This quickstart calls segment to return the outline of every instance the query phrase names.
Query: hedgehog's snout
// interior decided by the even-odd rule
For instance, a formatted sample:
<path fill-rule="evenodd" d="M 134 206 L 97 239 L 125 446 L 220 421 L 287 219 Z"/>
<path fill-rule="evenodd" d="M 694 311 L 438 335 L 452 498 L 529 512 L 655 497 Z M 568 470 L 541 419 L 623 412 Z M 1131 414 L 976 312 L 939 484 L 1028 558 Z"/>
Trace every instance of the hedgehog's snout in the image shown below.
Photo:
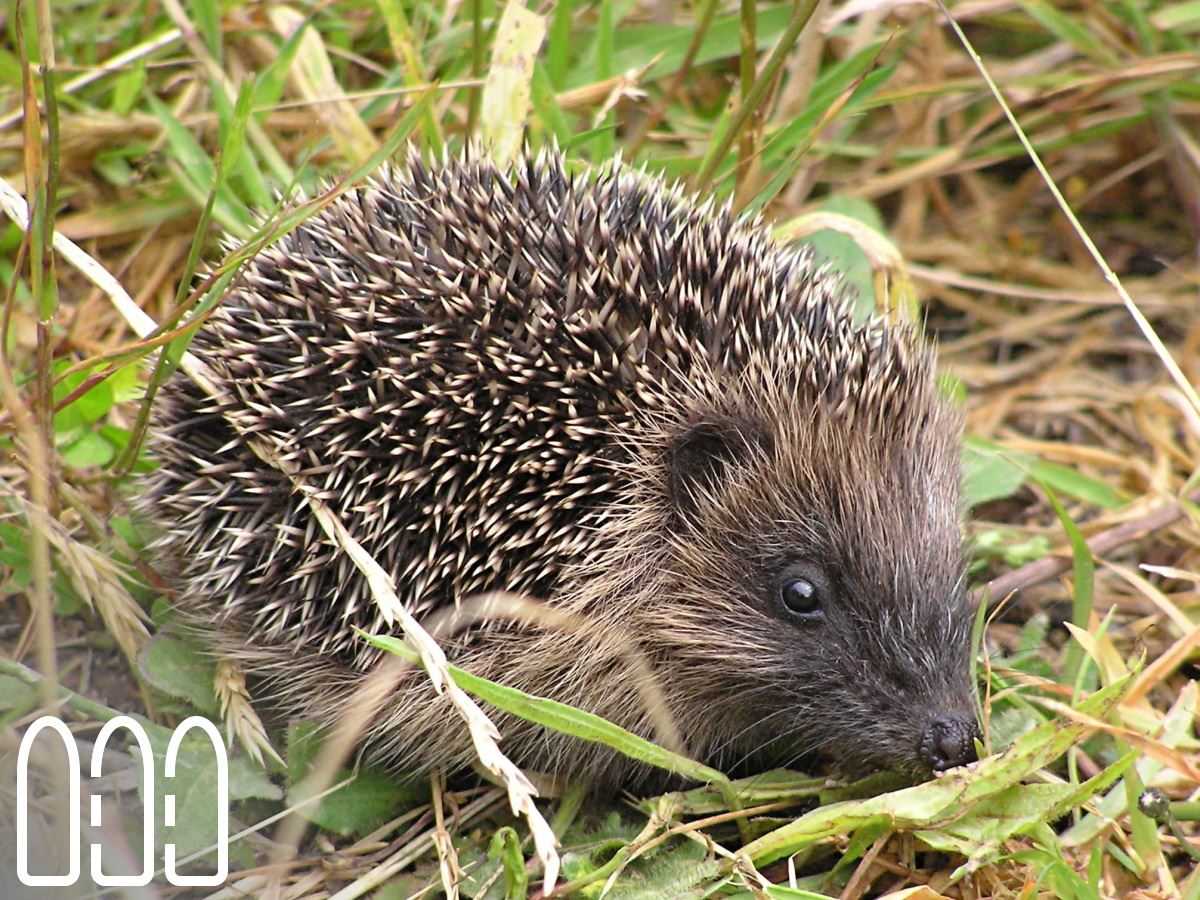
<path fill-rule="evenodd" d="M 933 771 L 938 772 L 975 761 L 977 757 L 974 746 L 974 739 L 978 734 L 978 726 L 973 715 L 950 714 L 938 716 L 932 720 L 923 733 L 919 749 L 921 757 Z"/>

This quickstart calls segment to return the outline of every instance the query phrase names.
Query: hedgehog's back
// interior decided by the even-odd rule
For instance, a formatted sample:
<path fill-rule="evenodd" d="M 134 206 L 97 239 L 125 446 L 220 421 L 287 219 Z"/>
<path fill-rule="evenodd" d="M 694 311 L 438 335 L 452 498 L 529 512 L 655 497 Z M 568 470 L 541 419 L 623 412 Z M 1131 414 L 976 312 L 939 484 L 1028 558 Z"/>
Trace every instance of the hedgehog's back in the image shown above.
<path fill-rule="evenodd" d="M 877 327 L 855 327 L 831 280 L 812 268 L 807 256 L 774 246 L 765 231 L 684 200 L 658 182 L 614 168 L 593 179 L 568 176 L 558 157 L 547 157 L 508 176 L 482 160 L 409 165 L 350 192 L 252 260 L 191 348 L 218 374 L 223 395 L 212 401 L 178 376 L 166 387 L 157 414 L 155 451 L 162 465 L 151 478 L 149 505 L 166 531 L 166 548 L 180 564 L 181 604 L 218 619 L 234 615 L 259 640 L 304 642 L 310 650 L 346 652 L 353 641 L 351 625 L 380 628 L 365 585 L 350 563 L 325 540 L 289 480 L 252 455 L 229 422 L 269 442 L 335 510 L 353 534 L 394 577 L 401 599 L 417 613 L 493 588 L 551 597 L 564 567 L 585 560 L 603 538 L 604 511 L 618 499 L 620 442 L 657 410 L 677 402 L 698 372 L 737 371 L 752 357 L 778 360 L 780 377 L 795 377 L 812 392 L 853 396 L 887 355 L 901 353 Z"/>

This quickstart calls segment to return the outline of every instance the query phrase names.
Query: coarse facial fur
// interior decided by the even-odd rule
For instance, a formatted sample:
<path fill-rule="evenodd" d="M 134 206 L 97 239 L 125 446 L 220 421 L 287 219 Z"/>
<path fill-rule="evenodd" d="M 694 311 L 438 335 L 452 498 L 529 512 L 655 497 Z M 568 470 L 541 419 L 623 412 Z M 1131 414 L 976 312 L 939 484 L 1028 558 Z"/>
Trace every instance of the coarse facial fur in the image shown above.
<path fill-rule="evenodd" d="M 477 623 L 444 638 L 453 661 L 485 677 L 588 709 L 646 737 L 660 737 L 645 699 L 646 663 L 687 752 L 716 766 L 787 763 L 817 751 L 851 774 L 884 767 L 918 773 L 967 760 L 975 721 L 968 671 L 970 609 L 964 587 L 959 522 L 959 417 L 937 394 L 932 353 L 907 328 L 854 320 L 837 280 L 802 251 L 777 246 L 762 226 L 732 218 L 618 166 L 593 175 L 569 176 L 560 158 L 548 155 L 504 171 L 468 157 L 427 166 L 415 160 L 346 195 L 252 260 L 191 347 L 216 373 L 223 394 L 214 401 L 181 377 L 169 382 L 157 410 L 154 449 L 162 464 L 150 479 L 143 506 L 164 527 L 160 550 L 178 589 L 178 608 L 221 652 L 243 664 L 269 699 L 290 715 L 333 723 L 379 656 L 352 633 L 385 629 L 362 578 L 324 537 L 291 482 L 246 449 L 247 432 L 274 448 L 393 577 L 402 602 L 428 622 L 486 590 L 529 594 L 572 616 L 573 628 Z M 404 772 L 467 764 L 473 755 L 465 728 L 420 672 L 408 673 L 365 740 L 369 755 Z M 506 753 L 530 769 L 635 785 L 657 774 L 606 750 L 497 714 Z"/>

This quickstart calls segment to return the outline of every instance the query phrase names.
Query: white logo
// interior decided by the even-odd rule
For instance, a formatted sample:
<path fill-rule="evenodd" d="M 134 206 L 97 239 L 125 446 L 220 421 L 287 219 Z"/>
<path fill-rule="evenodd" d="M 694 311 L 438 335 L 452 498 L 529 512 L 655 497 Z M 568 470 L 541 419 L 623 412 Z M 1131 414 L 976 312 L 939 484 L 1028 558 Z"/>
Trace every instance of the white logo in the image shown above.
<path fill-rule="evenodd" d="M 80 872 L 80 802 L 81 798 L 79 753 L 72 734 L 62 720 L 53 716 L 42 716 L 28 728 L 19 746 L 17 764 L 17 879 L 25 886 L 70 886 L 78 880 Z M 28 781 L 28 763 L 34 740 L 46 728 L 59 733 L 67 753 L 69 777 L 69 868 L 65 874 L 34 875 L 29 872 Z M 101 865 L 101 844 L 90 843 L 91 874 L 96 884 L 105 887 L 146 886 L 153 877 L 153 862 L 155 791 L 154 766 L 149 739 L 142 725 L 132 717 L 121 715 L 106 722 L 96 740 L 91 757 L 90 778 L 100 777 L 103 754 L 112 733 L 119 728 L 126 728 L 136 740 L 143 764 L 143 787 L 144 807 L 142 872 L 130 875 L 105 875 Z M 167 843 L 164 848 L 166 880 L 174 886 L 217 886 L 225 882 L 228 875 L 228 758 L 218 730 L 207 718 L 192 716 L 184 720 L 171 735 L 165 759 L 165 778 L 174 778 L 180 744 L 188 731 L 197 727 L 206 734 L 214 749 L 217 767 L 217 869 L 212 875 L 181 875 L 176 872 L 176 849 L 174 843 Z M 175 794 L 167 792 L 164 796 L 164 815 L 166 827 L 175 826 Z M 101 827 L 101 797 L 94 793 L 91 797 L 90 824 L 94 830 Z"/>

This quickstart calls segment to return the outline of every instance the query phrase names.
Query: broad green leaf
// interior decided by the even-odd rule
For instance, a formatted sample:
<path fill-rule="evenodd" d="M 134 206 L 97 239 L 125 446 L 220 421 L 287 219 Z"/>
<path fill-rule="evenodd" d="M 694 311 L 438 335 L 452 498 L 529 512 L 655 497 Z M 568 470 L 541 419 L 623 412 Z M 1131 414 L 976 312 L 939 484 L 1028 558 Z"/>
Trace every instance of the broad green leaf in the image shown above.
<path fill-rule="evenodd" d="M 116 453 L 116 448 L 99 433 L 92 431 L 86 431 L 79 438 L 60 450 L 63 461 L 69 466 L 76 469 L 105 466 L 112 461 Z"/>
<path fill-rule="evenodd" d="M 156 789 L 158 809 L 155 817 L 157 858 L 162 859 L 161 848 L 166 841 L 175 842 L 177 859 L 213 846 L 217 838 L 217 767 L 215 751 L 207 737 L 197 730 L 191 731 L 180 744 L 174 777 L 168 780 L 165 776 L 166 754 L 173 731 L 136 715 L 146 730 L 151 746 L 157 778 Z M 259 766 L 240 754 L 229 754 L 228 759 L 228 797 L 230 805 L 249 799 L 276 801 L 282 799 L 282 792 Z M 252 865 L 253 857 L 247 846 L 236 844 L 230 847 L 230 867 Z M 166 792 L 175 794 L 176 825 L 166 829 L 162 806 Z M 142 779 L 138 777 L 139 796 Z"/>
<path fill-rule="evenodd" d="M 1015 457 L 983 441 L 969 437 L 965 441 L 963 453 L 963 502 L 970 508 L 992 500 L 1011 496 L 1024 485 L 1027 479 L 1027 465 L 1023 466 Z"/>
<path fill-rule="evenodd" d="M 875 308 L 874 276 L 871 262 L 855 240 L 847 234 L 825 228 L 804 239 L 816 252 L 818 259 L 827 260 L 843 278 L 855 299 L 856 313 L 864 318 L 872 314 Z M 833 195 L 819 205 L 822 211 L 838 213 L 859 221 L 881 234 L 886 234 L 884 222 L 877 208 L 869 201 L 846 195 Z"/>
<path fill-rule="evenodd" d="M 343 769 L 333 778 L 335 784 L 350 778 L 351 782 L 313 803 L 306 803 L 298 809 L 305 818 L 322 828 L 344 836 L 367 833 L 401 812 L 423 801 L 428 796 L 428 785 L 424 782 L 403 783 L 372 767 L 363 765 L 353 772 Z M 289 727 L 287 749 L 288 775 L 288 804 L 300 804 L 311 796 L 305 783 L 320 750 L 321 738 L 317 726 L 309 723 L 298 723 Z"/>
<path fill-rule="evenodd" d="M 118 404 L 139 398 L 143 391 L 140 375 L 140 362 L 134 362 L 125 365 L 118 369 L 106 380 L 113 392 L 113 401 Z"/>
<path fill-rule="evenodd" d="M 93 423 L 104 417 L 112 407 L 115 401 L 113 387 L 107 378 L 95 384 L 68 406 L 55 414 L 54 423 L 56 431 L 65 431 L 75 427 L 82 423 Z M 90 373 L 76 372 L 65 377 L 54 386 L 53 399 L 56 404 L 61 402 L 92 377 Z M 66 360 L 61 360 L 54 368 L 57 373 L 65 370 L 70 363 Z"/>
<path fill-rule="evenodd" d="M 215 662 L 187 641 L 160 633 L 151 638 L 139 655 L 138 666 L 141 677 L 155 689 L 171 696 L 186 700 L 200 712 L 212 715 L 218 715 L 219 705 L 214 690 Z"/>
<path fill-rule="evenodd" d="M 1044 535 L 1026 536 L 1015 529 L 1005 528 L 991 528 L 977 534 L 972 543 L 973 554 L 976 558 L 997 560 L 1007 567 L 1015 568 L 1044 557 L 1051 550 L 1051 541 Z"/>

